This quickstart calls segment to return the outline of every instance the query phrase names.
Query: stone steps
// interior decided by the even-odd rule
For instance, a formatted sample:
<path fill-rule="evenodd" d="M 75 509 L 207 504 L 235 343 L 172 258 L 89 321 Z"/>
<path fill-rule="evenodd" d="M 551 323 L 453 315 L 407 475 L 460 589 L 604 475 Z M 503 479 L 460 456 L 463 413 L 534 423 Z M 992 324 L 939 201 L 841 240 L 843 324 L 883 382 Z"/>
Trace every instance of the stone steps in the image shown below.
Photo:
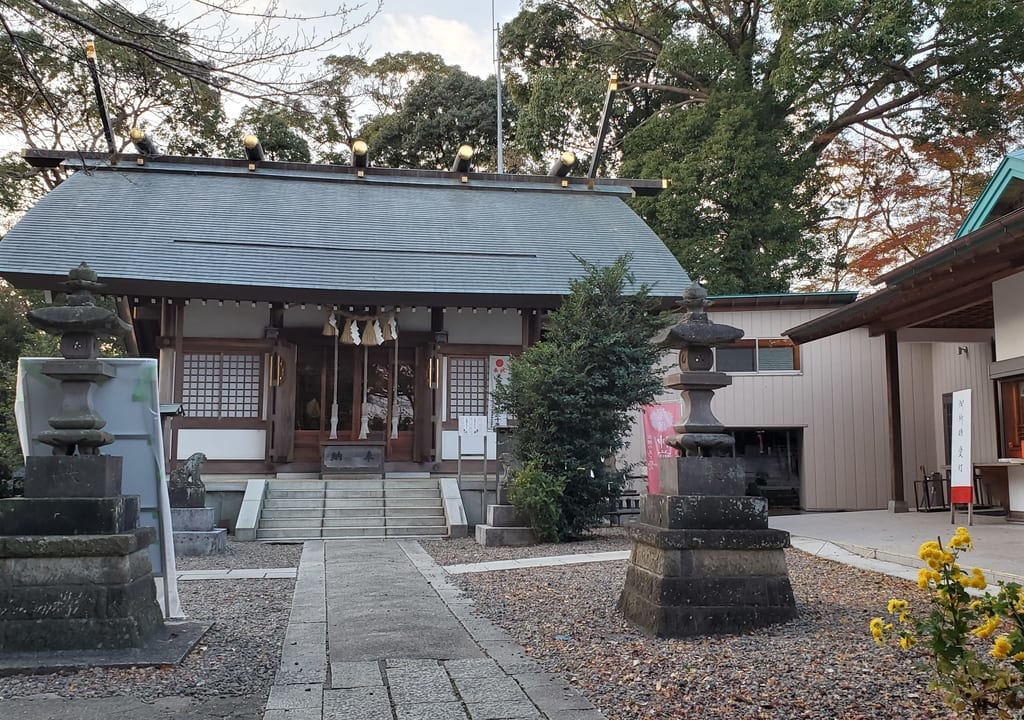
<path fill-rule="evenodd" d="M 395 478 L 339 476 L 318 481 L 303 480 L 284 483 L 269 482 L 257 533 L 257 540 L 300 540 L 324 538 L 370 538 L 428 536 L 447 536 L 448 532 L 438 481 L 427 477 L 399 477 Z"/>

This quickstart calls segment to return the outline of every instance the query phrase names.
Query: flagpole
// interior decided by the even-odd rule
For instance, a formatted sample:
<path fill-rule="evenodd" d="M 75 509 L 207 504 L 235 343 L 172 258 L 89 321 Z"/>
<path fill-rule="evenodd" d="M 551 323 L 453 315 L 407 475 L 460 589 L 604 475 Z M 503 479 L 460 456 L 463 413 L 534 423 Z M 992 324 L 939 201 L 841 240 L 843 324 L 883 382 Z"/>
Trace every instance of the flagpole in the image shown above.
<path fill-rule="evenodd" d="M 503 132 L 502 93 L 500 48 L 500 25 L 496 23 L 494 0 L 492 0 L 493 53 L 496 70 L 496 86 L 497 140 L 497 173 L 504 173 Z"/>

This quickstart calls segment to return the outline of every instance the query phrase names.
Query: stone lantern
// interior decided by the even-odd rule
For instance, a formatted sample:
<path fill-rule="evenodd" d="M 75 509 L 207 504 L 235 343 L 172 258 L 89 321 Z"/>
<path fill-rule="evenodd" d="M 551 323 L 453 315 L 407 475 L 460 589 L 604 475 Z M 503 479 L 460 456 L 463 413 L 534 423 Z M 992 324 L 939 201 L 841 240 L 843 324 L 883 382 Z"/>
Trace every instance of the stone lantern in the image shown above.
<path fill-rule="evenodd" d="M 116 377 L 116 367 L 99 357 L 99 338 L 120 336 L 131 329 L 112 312 L 93 303 L 93 292 L 102 288 L 95 273 L 84 263 L 69 273 L 67 304 L 31 310 L 26 317 L 36 327 L 60 337 L 61 358 L 42 363 L 42 373 L 60 382 L 61 404 L 49 419 L 50 428 L 34 438 L 54 448 L 51 456 L 27 456 L 23 497 L 0 500 L 0 652 L 105 649 L 141 647 L 163 624 L 147 548 L 155 541 L 155 529 L 139 526 L 139 497 L 121 495 L 122 457 L 99 454 L 101 449 L 115 440 L 91 402 L 96 385 Z"/>
<path fill-rule="evenodd" d="M 660 492 L 643 497 L 639 523 L 631 527 L 632 551 L 618 608 L 645 632 L 661 637 L 679 637 L 737 632 L 792 619 L 796 614 L 795 603 L 786 568 L 784 549 L 789 546 L 789 533 L 768 528 L 766 498 L 745 496 L 746 485 L 741 461 L 734 456 L 734 439 L 710 409 L 714 391 L 732 384 L 729 375 L 712 371 L 714 346 L 732 343 L 742 337 L 744 331 L 710 321 L 706 312 L 706 291 L 695 283 L 684 294 L 685 313 L 681 321 L 656 339 L 661 347 L 679 349 L 679 372 L 668 375 L 664 385 L 680 391 L 689 411 L 667 443 L 680 451 L 681 457 L 660 459 Z"/>

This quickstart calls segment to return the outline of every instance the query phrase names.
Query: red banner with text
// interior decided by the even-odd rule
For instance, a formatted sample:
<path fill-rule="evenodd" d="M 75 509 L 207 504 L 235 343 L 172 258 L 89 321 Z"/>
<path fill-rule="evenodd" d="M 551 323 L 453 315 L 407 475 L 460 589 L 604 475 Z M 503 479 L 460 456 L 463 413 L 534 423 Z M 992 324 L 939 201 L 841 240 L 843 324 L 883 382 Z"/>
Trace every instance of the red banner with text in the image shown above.
<path fill-rule="evenodd" d="M 660 485 L 659 468 L 659 458 L 666 457 L 678 457 L 678 450 L 666 444 L 666 439 L 675 434 L 674 426 L 680 422 L 680 407 L 679 402 L 645 406 L 643 410 L 644 431 L 649 493 L 658 493 Z"/>

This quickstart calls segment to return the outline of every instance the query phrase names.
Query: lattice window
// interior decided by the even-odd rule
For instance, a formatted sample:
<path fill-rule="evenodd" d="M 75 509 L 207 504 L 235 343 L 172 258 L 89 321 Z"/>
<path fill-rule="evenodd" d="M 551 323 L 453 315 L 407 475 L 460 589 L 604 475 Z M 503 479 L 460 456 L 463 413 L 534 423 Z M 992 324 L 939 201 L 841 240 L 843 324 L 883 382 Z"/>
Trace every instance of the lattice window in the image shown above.
<path fill-rule="evenodd" d="M 262 356 L 257 354 L 191 353 L 184 356 L 183 380 L 183 408 L 187 417 L 223 418 L 258 418 L 260 414 L 260 392 L 262 373 Z"/>
<path fill-rule="evenodd" d="M 449 418 L 456 419 L 461 415 L 487 415 L 487 401 L 488 379 L 486 358 L 471 358 L 449 357 L 449 382 L 448 386 L 449 410 Z"/>

